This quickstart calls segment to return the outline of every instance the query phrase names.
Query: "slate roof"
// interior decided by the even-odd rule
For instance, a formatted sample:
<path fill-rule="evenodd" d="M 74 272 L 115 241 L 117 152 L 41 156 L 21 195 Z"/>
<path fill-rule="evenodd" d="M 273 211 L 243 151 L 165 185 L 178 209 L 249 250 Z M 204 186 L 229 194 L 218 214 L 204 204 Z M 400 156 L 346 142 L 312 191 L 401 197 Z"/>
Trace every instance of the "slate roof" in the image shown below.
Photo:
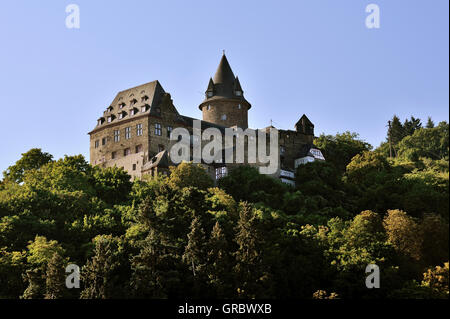
<path fill-rule="evenodd" d="M 221 99 L 235 99 L 239 100 L 244 101 L 251 107 L 250 103 L 245 99 L 243 95 L 243 91 L 238 78 L 234 74 L 226 57 L 224 53 L 214 76 L 212 79 L 210 78 L 206 92 L 213 92 L 213 96 L 210 97 L 206 96 L 205 100 L 201 104 L 209 101 Z M 235 92 L 237 91 L 241 91 L 241 95 L 236 95 Z"/>
<path fill-rule="evenodd" d="M 136 116 L 146 114 L 157 116 L 159 115 L 157 108 L 166 92 L 164 90 L 159 81 L 155 80 L 141 85 L 118 92 L 113 100 L 103 113 L 103 116 L 98 119 L 104 119 L 103 124 L 95 126 L 94 130 L 131 118 L 130 117 L 133 108 L 136 108 Z M 109 123 L 105 119 L 109 116 L 113 116 L 113 121 Z M 121 113 L 124 112 L 125 116 L 121 119 L 119 119 L 119 113 Z M 141 106 L 146 106 L 146 112 L 141 112 Z M 119 107 L 123 104 L 126 104 L 122 107 Z M 135 103 L 131 105 L 133 100 Z M 145 97 L 145 100 L 141 99 Z"/>

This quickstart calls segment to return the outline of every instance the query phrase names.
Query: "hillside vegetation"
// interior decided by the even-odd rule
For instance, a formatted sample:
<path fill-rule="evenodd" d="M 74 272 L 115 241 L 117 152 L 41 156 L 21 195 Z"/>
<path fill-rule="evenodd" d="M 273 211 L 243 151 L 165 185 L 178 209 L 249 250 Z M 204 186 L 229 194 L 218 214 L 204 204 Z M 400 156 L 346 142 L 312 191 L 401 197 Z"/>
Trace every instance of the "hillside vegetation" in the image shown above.
<path fill-rule="evenodd" d="M 130 181 L 130 176 L 123 169 L 91 167 L 81 155 L 54 160 L 52 155 L 33 148 L 5 171 L 0 187 L 0 298 L 331 298 L 448 298 L 449 263 L 449 125 L 445 121 L 435 126 L 430 119 L 424 128 L 419 120 L 412 118 L 402 123 L 394 116 L 391 133 L 391 158 L 387 141 L 375 150 L 353 133 L 319 136 L 315 142 L 328 161 L 301 165 L 297 170 L 295 188 L 260 174 L 254 168 L 242 167 L 234 170 L 215 185 L 201 167 L 186 162 L 172 169 L 170 177 Z M 81 288 L 67 289 L 65 285 L 65 266 L 71 263 L 81 267 Z M 366 266 L 371 263 L 380 266 L 381 286 L 378 290 L 365 288 Z"/>

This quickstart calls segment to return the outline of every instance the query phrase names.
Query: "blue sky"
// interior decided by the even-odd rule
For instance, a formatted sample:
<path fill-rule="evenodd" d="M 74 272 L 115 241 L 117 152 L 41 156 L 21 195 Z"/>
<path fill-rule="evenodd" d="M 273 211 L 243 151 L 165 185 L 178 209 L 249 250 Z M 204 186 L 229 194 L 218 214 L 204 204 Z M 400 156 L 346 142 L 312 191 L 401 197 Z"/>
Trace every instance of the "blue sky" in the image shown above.
<path fill-rule="evenodd" d="M 236 1 L 167 0 L 163 1 L 103 1 L 99 0 L 45 1 L 2 0 L 0 4 L 0 93 L 2 114 L 0 129 L 0 171 L 14 163 L 22 153 L 33 147 L 39 147 L 58 158 L 66 154 L 82 154 L 89 158 L 89 138 L 87 134 L 118 91 L 157 79 L 171 95 L 179 112 L 185 115 L 202 118 L 197 105 L 202 101 L 209 79 L 214 74 L 224 48 L 235 75 L 239 76 L 246 98 L 252 105 L 249 115 L 249 127 L 260 128 L 269 125 L 271 118 L 277 127 L 288 129 L 305 113 L 315 125 L 316 134 L 333 134 L 347 130 L 359 133 L 361 137 L 375 146 L 384 140 L 387 121 L 395 113 L 403 119 L 412 115 L 424 119 L 429 115 L 437 122 L 449 119 L 449 83 L 448 0 L 420 1 L 407 0 L 365 1 L 356 0 Z M 368 29 L 365 25 L 365 6 L 370 3 L 378 4 L 381 12 L 381 29 Z M 65 8 L 71 2 L 80 6 L 80 29 L 67 29 Z"/>

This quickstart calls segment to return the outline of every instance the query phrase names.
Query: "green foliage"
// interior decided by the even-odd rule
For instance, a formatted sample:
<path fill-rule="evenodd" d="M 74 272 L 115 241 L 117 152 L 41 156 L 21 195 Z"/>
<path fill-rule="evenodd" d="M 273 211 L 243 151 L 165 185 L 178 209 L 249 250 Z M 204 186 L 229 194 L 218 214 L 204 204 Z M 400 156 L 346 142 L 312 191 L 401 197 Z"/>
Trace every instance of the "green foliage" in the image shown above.
<path fill-rule="evenodd" d="M 125 171 L 121 168 L 113 167 L 105 168 L 101 168 L 97 166 L 94 169 L 93 177 L 93 181 L 96 192 L 98 197 L 104 201 L 109 204 L 116 204 L 120 203 L 125 202 L 131 190 L 132 183 L 130 181 L 130 175 Z"/>
<path fill-rule="evenodd" d="M 195 164 L 183 162 L 174 168 L 174 166 L 170 167 L 170 176 L 168 182 L 169 186 L 173 188 L 180 188 L 193 186 L 203 190 L 213 186 L 213 181 L 202 166 L 199 164 Z"/>
<path fill-rule="evenodd" d="M 353 157 L 365 151 L 371 150 L 372 146 L 359 138 L 358 133 L 351 133 L 347 131 L 341 134 L 337 134 L 334 136 L 321 134 L 314 142 L 314 143 L 322 152 L 326 160 L 331 163 L 337 168 L 339 172 L 345 172 L 346 167 Z"/>
<path fill-rule="evenodd" d="M 25 172 L 34 169 L 38 169 L 44 165 L 52 161 L 53 156 L 51 154 L 44 152 L 39 148 L 33 148 L 27 152 L 22 154 L 22 157 L 13 165 L 8 167 L 6 171 L 3 172 L 4 179 L 18 183 L 22 182 Z"/>
<path fill-rule="evenodd" d="M 254 203 L 262 203 L 270 207 L 277 208 L 282 207 L 282 202 L 283 194 L 288 190 L 288 186 L 279 181 L 264 175 L 260 174 L 257 168 L 246 166 L 240 166 L 230 171 L 230 172 L 227 176 L 220 179 L 218 183 L 218 186 L 223 189 L 237 201 L 246 201 Z"/>
<path fill-rule="evenodd" d="M 448 298 L 448 238 L 449 203 L 448 124 L 444 122 L 422 128 L 419 120 L 412 118 L 403 124 L 398 119 L 399 136 L 395 146 L 397 158 L 389 158 L 387 143 L 374 151 L 354 134 L 348 133 L 319 137 L 316 142 L 328 161 L 310 163 L 297 167 L 295 187 L 288 186 L 249 167 L 239 167 L 233 170 L 214 187 L 211 179 L 201 166 L 184 163 L 173 169 L 171 176 L 130 181 L 130 177 L 122 169 L 91 167 L 82 156 L 68 156 L 55 161 L 48 155 L 31 150 L 9 170 L 0 187 L 0 298 L 266 298 Z M 82 289 L 66 291 L 64 267 L 70 261 L 81 267 Z M 365 284 L 365 268 L 371 262 L 380 266 L 382 283 L 381 289 L 366 289 Z"/>

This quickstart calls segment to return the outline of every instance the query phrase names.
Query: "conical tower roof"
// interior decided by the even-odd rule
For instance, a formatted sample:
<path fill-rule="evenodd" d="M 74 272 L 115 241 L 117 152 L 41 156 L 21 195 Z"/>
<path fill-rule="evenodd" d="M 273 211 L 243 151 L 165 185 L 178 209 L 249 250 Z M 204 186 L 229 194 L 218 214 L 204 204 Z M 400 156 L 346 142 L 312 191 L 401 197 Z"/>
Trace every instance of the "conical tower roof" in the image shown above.
<path fill-rule="evenodd" d="M 213 79 L 214 84 L 218 84 L 229 85 L 233 86 L 235 78 L 235 77 L 226 57 L 224 53 L 223 55 L 220 62 Z"/>
<path fill-rule="evenodd" d="M 235 76 L 232 70 L 225 54 L 223 54 L 215 74 L 213 78 L 210 78 L 206 92 L 206 98 L 199 107 L 201 109 L 202 104 L 208 101 L 220 99 L 227 99 L 240 100 L 248 104 L 248 108 L 252 107 L 245 99 L 243 95 L 243 91 L 240 83 L 238 77 Z"/>

